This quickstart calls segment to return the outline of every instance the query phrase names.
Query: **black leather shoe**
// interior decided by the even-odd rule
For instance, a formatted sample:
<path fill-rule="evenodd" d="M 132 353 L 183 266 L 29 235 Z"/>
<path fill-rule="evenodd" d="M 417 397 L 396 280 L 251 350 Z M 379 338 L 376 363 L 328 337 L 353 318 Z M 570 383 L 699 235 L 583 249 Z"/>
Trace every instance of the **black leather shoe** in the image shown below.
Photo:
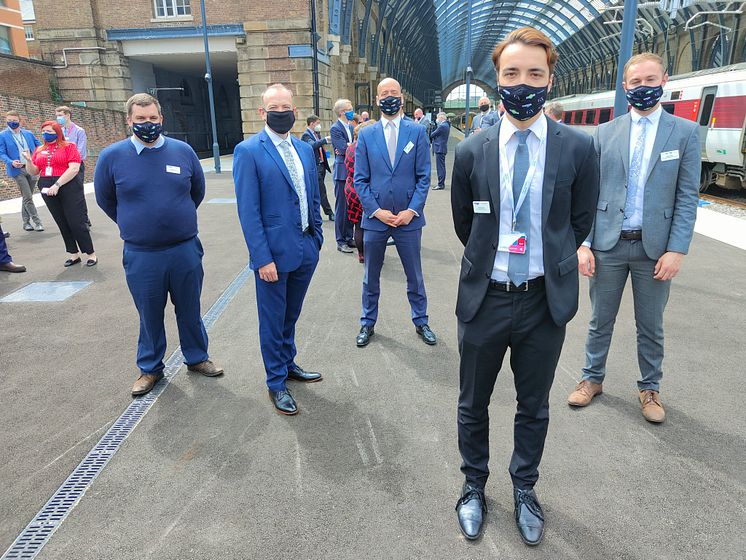
<path fill-rule="evenodd" d="M 348 246 L 346 245 L 348 244 L 343 244 L 341 245 L 337 245 L 337 250 L 344 253 L 353 253 L 353 249 Z"/>
<path fill-rule="evenodd" d="M 287 390 L 275 391 L 268 390 L 269 397 L 278 413 L 286 415 L 294 415 L 298 413 L 298 407 L 293 397 Z"/>
<path fill-rule="evenodd" d="M 323 378 L 321 373 L 313 372 L 306 372 L 300 367 L 296 365 L 288 369 L 288 378 L 296 381 L 309 383 L 321 381 Z"/>
<path fill-rule="evenodd" d="M 64 263 L 64 267 L 68 267 L 81 263 L 81 259 L 79 256 L 78 258 L 72 259 L 67 259 Z"/>
<path fill-rule="evenodd" d="M 541 542 L 544 530 L 544 515 L 541 507 L 533 490 L 522 490 L 514 487 L 515 513 L 516 524 L 521 537 L 524 543 L 530 546 L 536 546 Z"/>
<path fill-rule="evenodd" d="M 479 538 L 481 534 L 483 526 L 484 515 L 487 511 L 485 498 L 483 490 L 466 482 L 463 487 L 461 496 L 457 503 L 456 508 L 457 516 L 460 530 L 465 537 L 470 540 L 475 540 Z"/>
<path fill-rule="evenodd" d="M 331 213 L 327 214 L 328 218 L 329 221 L 333 221 L 335 220 L 335 216 L 334 212 L 329 212 Z"/>
<path fill-rule="evenodd" d="M 356 339 L 356 343 L 358 347 L 362 347 L 367 346 L 370 341 L 370 339 L 374 334 L 374 326 L 362 326 L 358 335 Z"/>
<path fill-rule="evenodd" d="M 429 345 L 434 345 L 438 342 L 436 336 L 427 324 L 416 327 L 416 331 L 418 335 L 422 338 L 425 343 Z"/>

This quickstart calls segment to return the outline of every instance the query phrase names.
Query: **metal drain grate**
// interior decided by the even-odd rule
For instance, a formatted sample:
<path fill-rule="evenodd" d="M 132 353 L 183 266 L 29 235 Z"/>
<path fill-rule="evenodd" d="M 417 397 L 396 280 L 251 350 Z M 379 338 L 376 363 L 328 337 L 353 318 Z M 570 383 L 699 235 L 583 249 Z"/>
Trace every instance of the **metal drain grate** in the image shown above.
<path fill-rule="evenodd" d="M 165 363 L 164 380 L 145 396 L 135 399 L 114 423 L 16 539 L 0 560 L 26 560 L 35 558 L 61 524 L 81 499 L 94 480 L 102 471 L 119 448 L 181 368 L 184 356 L 178 347 Z M 243 269 L 203 317 L 206 330 L 210 330 L 249 278 L 250 272 L 248 268 Z"/>

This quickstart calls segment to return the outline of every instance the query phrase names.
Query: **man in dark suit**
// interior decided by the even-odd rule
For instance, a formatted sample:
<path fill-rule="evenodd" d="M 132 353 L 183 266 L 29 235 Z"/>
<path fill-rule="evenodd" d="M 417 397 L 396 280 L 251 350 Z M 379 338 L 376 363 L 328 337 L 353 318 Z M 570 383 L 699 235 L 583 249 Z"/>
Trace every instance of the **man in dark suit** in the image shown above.
<path fill-rule="evenodd" d="M 436 127 L 430 135 L 432 146 L 432 150 L 435 156 L 438 180 L 438 184 L 432 190 L 441 190 L 445 189 L 446 168 L 445 163 L 450 132 L 450 125 L 447 120 L 445 112 L 439 112 L 436 118 Z"/>
<path fill-rule="evenodd" d="M 324 146 L 331 142 L 331 137 L 321 137 L 321 125 L 320 118 L 314 114 L 306 118 L 307 126 L 300 139 L 307 143 L 312 147 L 315 156 L 320 194 L 321 207 L 330 221 L 334 221 L 335 217 L 328 200 L 324 179 L 327 172 L 331 172 L 329 165 L 327 155 Z"/>
<path fill-rule="evenodd" d="M 352 253 L 354 245 L 353 234 L 353 226 L 348 217 L 346 198 L 344 192 L 347 175 L 347 170 L 344 163 L 347 146 L 353 142 L 353 127 L 351 123 L 354 116 L 351 100 L 346 99 L 338 99 L 334 105 L 333 112 L 338 118 L 330 129 L 330 134 L 335 156 L 333 175 L 335 190 L 335 231 L 337 250 L 346 253 Z"/>
<path fill-rule="evenodd" d="M 365 273 L 363 284 L 361 328 L 356 340 L 358 347 L 367 346 L 373 333 L 378 314 L 378 302 L 380 294 L 380 275 L 388 239 L 393 238 L 407 278 L 407 292 L 411 310 L 411 317 L 417 332 L 426 344 L 433 345 L 438 341 L 428 325 L 427 302 L 421 264 L 421 245 L 422 229 L 425 224 L 424 207 L 429 189 L 431 169 L 428 138 L 424 127 L 410 120 L 404 120 L 401 115 L 403 99 L 400 84 L 394 79 L 386 78 L 378 84 L 376 100 L 382 112 L 382 120 L 359 131 L 356 149 L 354 184 L 363 207 L 362 226 L 364 233 Z"/>
<path fill-rule="evenodd" d="M 598 162 L 591 137 L 546 119 L 541 110 L 550 88 L 557 54 L 548 36 L 527 26 L 512 32 L 495 48 L 492 56 L 507 118 L 460 144 L 456 151 L 452 180 L 452 207 L 455 230 L 465 247 L 461 266 L 457 305 L 460 364 L 460 391 L 458 407 L 458 438 L 465 483 L 456 509 L 460 528 L 469 540 L 480 536 L 485 508 L 484 488 L 489 474 L 489 401 L 507 348 L 511 349 L 510 362 L 517 394 L 513 454 L 509 470 L 514 488 L 515 518 L 522 540 L 531 546 L 541 542 L 545 520 L 534 490 L 549 420 L 549 394 L 565 335 L 565 326 L 578 310 L 577 250 L 591 229 L 598 193 Z"/>
<path fill-rule="evenodd" d="M 287 379 L 303 382 L 316 382 L 322 379 L 322 374 L 304 371 L 296 362 L 295 326 L 301 312 L 303 301 L 319 259 L 319 253 L 323 240 L 319 189 L 314 155 L 310 146 L 289 134 L 295 120 L 292 92 L 281 84 L 274 84 L 264 92 L 259 112 L 266 125 L 262 131 L 239 144 L 235 149 L 233 171 L 239 217 L 250 255 L 250 267 L 255 272 L 260 344 L 270 399 L 278 412 L 287 415 L 298 414 L 297 403 L 287 389 Z"/>

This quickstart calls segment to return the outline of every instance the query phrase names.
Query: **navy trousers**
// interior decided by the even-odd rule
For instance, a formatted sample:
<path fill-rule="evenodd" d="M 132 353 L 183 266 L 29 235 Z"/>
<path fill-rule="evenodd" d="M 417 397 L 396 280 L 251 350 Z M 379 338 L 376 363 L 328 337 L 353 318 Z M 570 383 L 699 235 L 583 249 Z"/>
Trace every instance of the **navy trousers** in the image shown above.
<path fill-rule="evenodd" d="M 200 314 L 200 299 L 204 273 L 202 265 L 203 248 L 197 236 L 171 247 L 158 250 L 141 250 L 125 243 L 123 261 L 127 283 L 140 317 L 140 330 L 137 352 L 137 364 L 142 373 L 155 374 L 162 372 L 164 368 L 163 358 L 166 350 L 166 335 L 164 323 L 164 312 L 168 295 L 174 305 L 182 353 L 188 366 L 208 360 L 208 337 Z"/>
<path fill-rule="evenodd" d="M 4 233 L 0 225 L 0 264 L 6 264 L 12 262 L 12 259 L 9 253 L 8 254 Z"/>
<path fill-rule="evenodd" d="M 378 302 L 380 294 L 380 275 L 383 263 L 388 239 L 393 238 L 404 269 L 407 280 L 407 294 L 411 309 L 411 316 L 413 323 L 417 326 L 428 324 L 427 307 L 427 300 L 421 264 L 421 229 L 406 231 L 395 228 L 389 228 L 385 231 L 364 230 L 364 240 L 365 270 L 363 282 L 361 326 L 371 326 L 376 323 L 378 315 Z"/>
<path fill-rule="evenodd" d="M 335 232 L 336 242 L 338 246 L 351 243 L 353 239 L 353 224 L 349 221 L 345 193 L 345 180 L 334 180 L 335 192 Z"/>
<path fill-rule="evenodd" d="M 435 153 L 436 165 L 438 181 L 438 187 L 445 187 L 446 173 L 446 153 Z"/>
<path fill-rule="evenodd" d="M 304 252 L 301 265 L 295 271 L 278 273 L 278 282 L 266 282 L 260 279 L 258 271 L 255 271 L 256 295 L 259 323 L 260 348 L 265 368 L 267 385 L 270 391 L 285 390 L 288 368 L 294 365 L 294 359 L 297 353 L 295 343 L 295 326 L 301 312 L 303 302 L 319 259 L 319 247 L 313 235 L 308 234 L 303 236 Z"/>

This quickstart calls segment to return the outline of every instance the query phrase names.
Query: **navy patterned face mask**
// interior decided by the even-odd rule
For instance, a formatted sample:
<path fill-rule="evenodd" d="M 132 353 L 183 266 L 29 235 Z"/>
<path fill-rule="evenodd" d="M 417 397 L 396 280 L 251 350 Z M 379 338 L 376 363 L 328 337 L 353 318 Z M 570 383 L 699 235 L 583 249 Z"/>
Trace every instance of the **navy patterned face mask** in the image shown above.
<path fill-rule="evenodd" d="M 660 85 L 655 87 L 647 86 L 640 86 L 626 91 L 626 97 L 631 106 L 643 111 L 650 109 L 658 103 L 663 93 L 663 86 Z"/>
<path fill-rule="evenodd" d="M 402 102 L 401 97 L 389 96 L 379 100 L 379 106 L 382 112 L 387 115 L 391 116 L 395 115 L 400 111 Z"/>
<path fill-rule="evenodd" d="M 133 123 L 132 128 L 134 134 L 141 140 L 146 143 L 152 143 L 156 141 L 162 132 L 162 127 L 161 123 L 156 123 L 148 121 L 140 123 Z"/>
<path fill-rule="evenodd" d="M 545 103 L 548 90 L 548 86 L 539 87 L 535 87 L 524 84 L 513 86 L 499 86 L 499 94 L 506 112 L 519 121 L 524 121 L 530 119 L 540 112 Z"/>

